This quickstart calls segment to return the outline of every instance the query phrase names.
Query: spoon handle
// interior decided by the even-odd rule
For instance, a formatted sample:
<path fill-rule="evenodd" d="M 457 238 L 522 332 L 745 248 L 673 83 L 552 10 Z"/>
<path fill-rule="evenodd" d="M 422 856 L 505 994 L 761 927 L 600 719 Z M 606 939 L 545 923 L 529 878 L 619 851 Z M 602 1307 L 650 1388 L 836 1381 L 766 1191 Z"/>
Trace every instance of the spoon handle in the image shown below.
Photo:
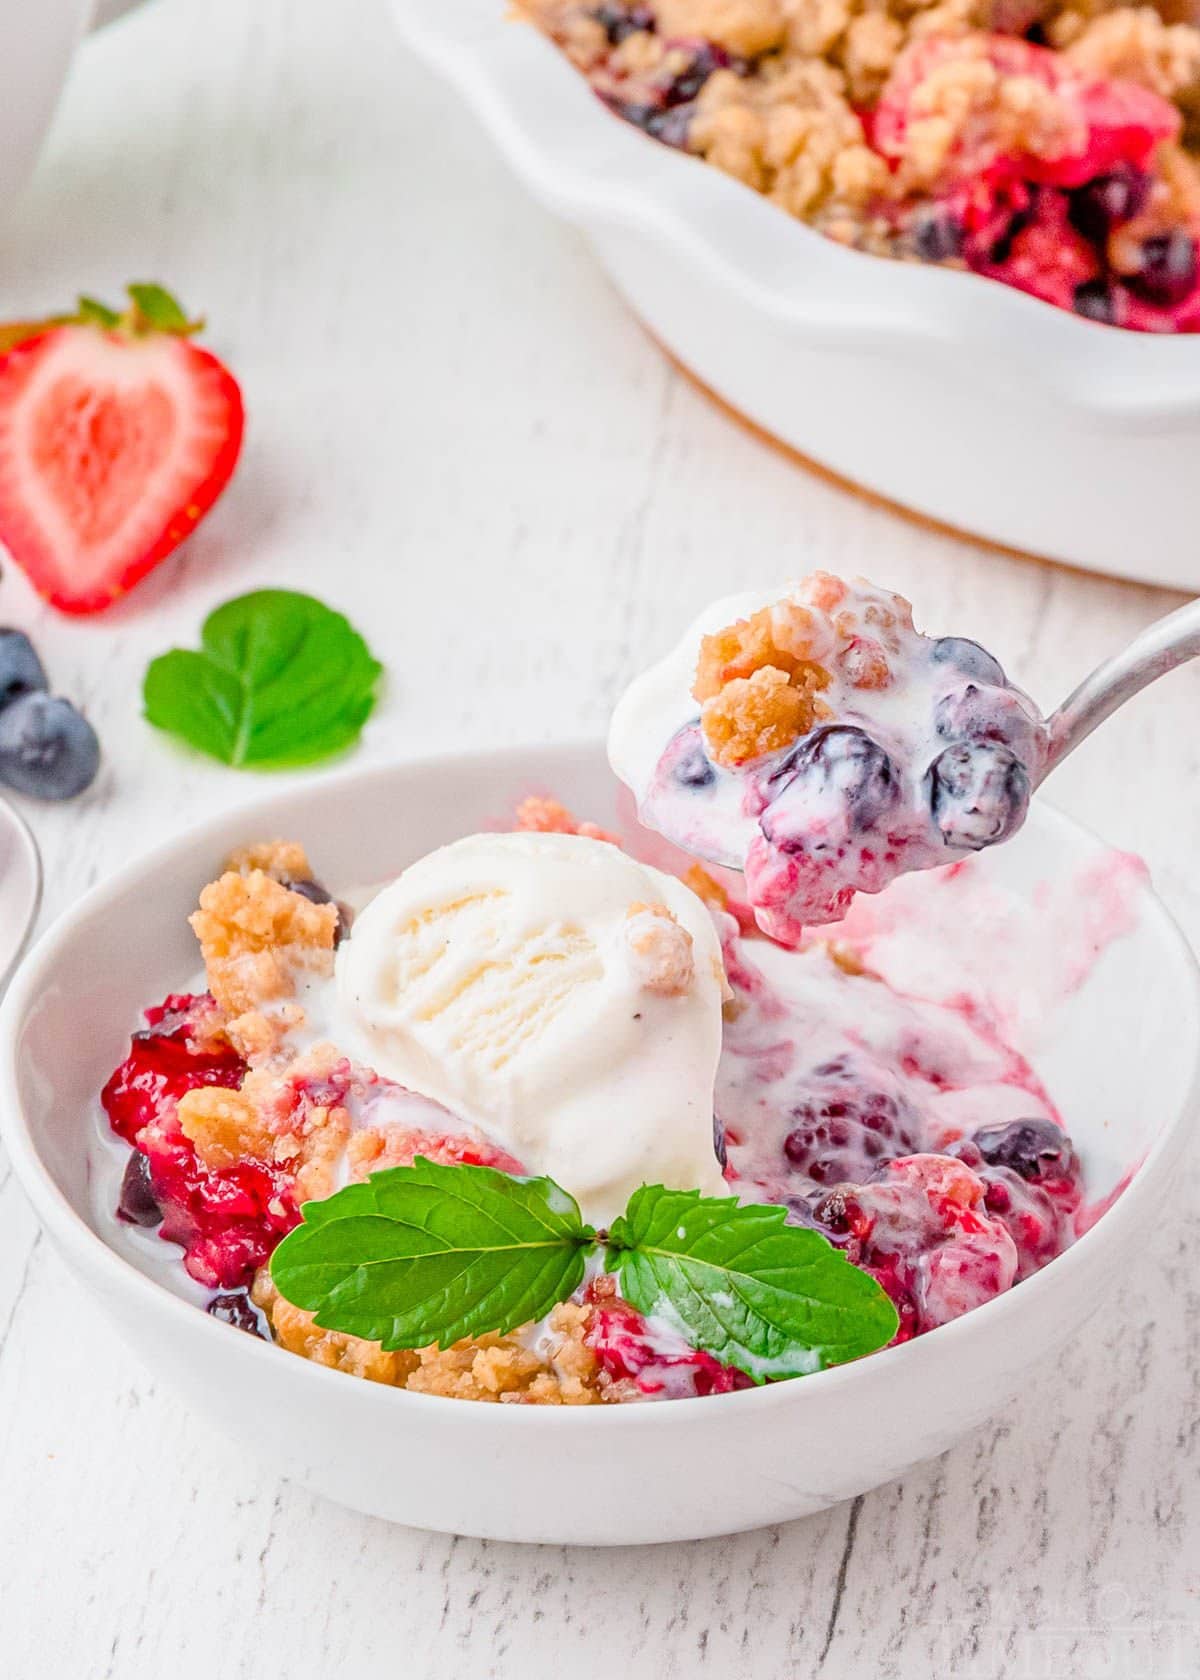
<path fill-rule="evenodd" d="M 1049 718 L 1050 744 L 1042 779 L 1119 707 L 1151 682 L 1200 654 L 1200 599 L 1196 599 L 1150 625 L 1123 650 L 1096 668 L 1070 695 Z"/>

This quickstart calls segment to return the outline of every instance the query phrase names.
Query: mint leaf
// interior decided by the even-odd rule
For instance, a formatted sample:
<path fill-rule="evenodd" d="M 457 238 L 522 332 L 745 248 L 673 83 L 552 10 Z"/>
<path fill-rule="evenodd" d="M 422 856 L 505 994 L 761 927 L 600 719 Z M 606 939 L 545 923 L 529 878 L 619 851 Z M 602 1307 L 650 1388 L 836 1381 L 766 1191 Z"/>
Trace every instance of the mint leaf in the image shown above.
<path fill-rule="evenodd" d="M 127 290 L 138 317 L 143 324 L 158 331 L 186 336 L 198 331 L 203 325 L 203 321 L 190 319 L 176 298 L 158 283 L 136 282 L 128 285 Z M 85 300 L 80 298 L 81 307 Z"/>
<path fill-rule="evenodd" d="M 380 1342 L 386 1350 L 450 1344 L 467 1335 L 508 1331 L 543 1316 L 573 1293 L 583 1281 L 585 1255 L 596 1239 L 573 1199 L 547 1178 L 519 1179 L 487 1167 L 437 1164 L 418 1156 L 411 1166 L 387 1169 L 303 1209 L 303 1223 L 287 1235 L 271 1257 L 271 1275 L 284 1298 L 316 1314 L 316 1325 Z"/>
<path fill-rule="evenodd" d="M 619 1272 L 621 1294 L 640 1311 L 678 1321 L 690 1341 L 759 1381 L 805 1374 L 870 1353 L 890 1341 L 899 1325 L 894 1305 L 874 1279 L 854 1266 L 817 1231 L 787 1224 L 784 1207 L 740 1204 L 733 1198 L 704 1198 L 699 1193 L 644 1186 L 633 1194 L 625 1214 L 611 1228 L 605 1268 Z"/>
<path fill-rule="evenodd" d="M 174 649 L 151 662 L 144 681 L 144 707 L 147 720 L 220 761 L 239 768 L 272 769 L 310 764 L 344 750 L 355 742 L 375 703 L 375 691 L 382 669 L 346 618 L 305 593 L 266 589 L 243 595 L 217 608 L 202 625 L 201 651 Z"/>

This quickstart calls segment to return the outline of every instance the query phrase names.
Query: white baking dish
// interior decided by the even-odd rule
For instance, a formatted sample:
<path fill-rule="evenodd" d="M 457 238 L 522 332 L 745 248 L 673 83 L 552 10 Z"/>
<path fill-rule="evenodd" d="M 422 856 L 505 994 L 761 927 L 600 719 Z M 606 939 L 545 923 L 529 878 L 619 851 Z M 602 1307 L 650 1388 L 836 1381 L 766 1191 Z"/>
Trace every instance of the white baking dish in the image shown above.
<path fill-rule="evenodd" d="M 911 509 L 1003 544 L 1113 574 L 1200 590 L 1200 547 L 1194 533 L 1200 502 L 1200 335 L 1165 338 L 1103 327 L 971 274 L 888 261 L 841 248 L 714 169 L 648 138 L 609 112 L 555 47 L 507 14 L 502 0 L 393 0 L 394 13 L 409 44 L 467 100 L 516 171 L 540 200 L 583 229 L 624 296 L 656 337 L 721 398 L 780 440 L 845 477 Z"/>

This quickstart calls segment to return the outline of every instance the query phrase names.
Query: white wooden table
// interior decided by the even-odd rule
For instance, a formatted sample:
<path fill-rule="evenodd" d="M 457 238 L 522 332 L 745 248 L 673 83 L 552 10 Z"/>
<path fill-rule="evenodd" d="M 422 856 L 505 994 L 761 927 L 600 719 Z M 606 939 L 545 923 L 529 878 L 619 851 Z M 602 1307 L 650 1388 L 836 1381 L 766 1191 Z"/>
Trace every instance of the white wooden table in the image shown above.
<path fill-rule="evenodd" d="M 983 635 L 1023 684 L 1049 704 L 1101 655 L 1175 602 L 1170 596 L 980 552 L 905 523 L 807 475 L 735 427 L 672 372 L 614 296 L 579 239 L 525 200 L 472 123 L 421 78 L 393 41 L 382 0 L 162 0 L 86 46 L 33 191 L 0 232 L 0 317 L 64 303 L 78 288 L 111 295 L 125 278 L 158 278 L 177 287 L 245 382 L 251 430 L 236 484 L 186 553 L 103 620 L 73 624 L 43 610 L 11 567 L 0 584 L 0 619 L 33 629 L 59 688 L 86 703 L 107 751 L 102 781 L 82 804 L 29 811 L 48 865 L 47 918 L 127 855 L 258 784 L 179 755 L 138 719 L 140 678 L 148 657 L 195 634 L 210 605 L 256 584 L 307 586 L 345 609 L 368 634 L 391 679 L 361 751 L 375 760 L 447 746 L 599 732 L 622 683 L 712 594 L 821 563 L 900 587 L 928 626 Z M 734 1676 L 1193 1677 L 1200 1668 L 1200 1241 L 1195 1161 L 1149 1250 L 1090 1333 L 996 1426 L 899 1483 L 804 1524 L 655 1552 L 530 1550 L 398 1530 L 311 1499 L 241 1459 L 128 1355 L 70 1286 L 0 1159 L 0 1673 L 12 1680 L 306 1680 L 335 1673 L 451 1677 Z M 1200 669 L 1148 693 L 1056 778 L 1056 798 L 1117 843 L 1142 851 L 1192 938 L 1200 939 L 1196 854 L 1200 808 Z"/>

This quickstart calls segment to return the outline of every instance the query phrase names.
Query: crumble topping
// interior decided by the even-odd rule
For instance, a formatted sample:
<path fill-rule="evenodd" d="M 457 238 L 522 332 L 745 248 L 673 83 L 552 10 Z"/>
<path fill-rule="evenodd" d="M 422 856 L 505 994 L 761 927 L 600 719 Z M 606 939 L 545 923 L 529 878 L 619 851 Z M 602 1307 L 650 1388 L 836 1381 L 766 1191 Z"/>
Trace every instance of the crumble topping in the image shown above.
<path fill-rule="evenodd" d="M 227 860 L 225 868 L 246 875 L 260 870 L 282 884 L 312 879 L 312 872 L 305 849 L 299 842 L 284 840 L 273 840 L 249 845 L 235 850 Z"/>
<path fill-rule="evenodd" d="M 568 1301 L 552 1310 L 536 1348 L 524 1341 L 532 1327 L 503 1336 L 492 1334 L 466 1339 L 447 1349 L 383 1351 L 379 1343 L 316 1327 L 312 1314 L 287 1302 L 279 1293 L 265 1264 L 257 1271 L 250 1296 L 269 1321 L 276 1341 L 285 1349 L 317 1363 L 373 1381 L 428 1394 L 486 1402 L 570 1405 L 594 1404 L 623 1397 L 624 1389 L 606 1377 L 586 1339 L 592 1315 L 592 1307 Z"/>
<path fill-rule="evenodd" d="M 520 802 L 514 815 L 513 828 L 518 831 L 573 834 L 604 841 L 621 847 L 620 837 L 592 822 L 577 820 L 563 803 L 548 797 L 530 796 Z"/>
<path fill-rule="evenodd" d="M 351 1118 L 345 1106 L 333 1100 L 339 1089 L 331 1076 L 347 1064 L 333 1045 L 320 1044 L 279 1071 L 267 1067 L 250 1069 L 239 1090 L 205 1086 L 185 1092 L 177 1104 L 180 1127 L 205 1165 L 218 1170 L 248 1158 L 285 1169 L 294 1177 L 296 1202 L 325 1198 L 337 1188 L 339 1162 L 351 1153 Z"/>
<path fill-rule="evenodd" d="M 794 599 L 787 599 L 702 639 L 692 694 L 701 704 L 701 726 L 710 755 L 716 763 L 732 767 L 783 749 L 810 730 L 828 711 L 818 694 L 831 683 L 830 671 L 817 655 L 825 657 L 828 640 L 811 611 Z"/>
<path fill-rule="evenodd" d="M 231 868 L 201 891 L 199 909 L 189 918 L 201 946 L 210 991 L 218 1004 L 232 1019 L 291 997 L 298 971 L 330 972 L 338 924 L 338 908 L 332 904 L 314 904 L 255 866 L 245 874 Z"/>

